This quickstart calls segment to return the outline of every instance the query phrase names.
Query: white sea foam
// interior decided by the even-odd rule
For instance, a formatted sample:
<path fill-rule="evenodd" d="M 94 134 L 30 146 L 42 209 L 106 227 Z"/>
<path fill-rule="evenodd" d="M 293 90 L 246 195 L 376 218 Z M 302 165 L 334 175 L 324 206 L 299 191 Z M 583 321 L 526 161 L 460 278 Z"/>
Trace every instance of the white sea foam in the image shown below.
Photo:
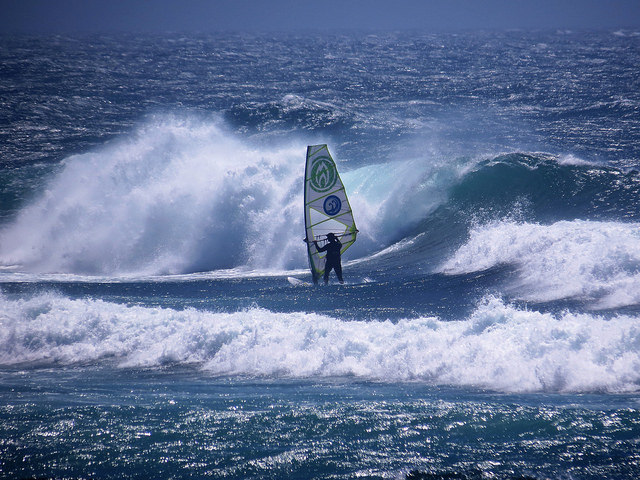
<path fill-rule="evenodd" d="M 557 158 L 558 164 L 563 165 L 579 166 L 590 165 L 594 165 L 593 163 L 576 156 L 572 154 L 565 154 L 567 155 L 562 155 Z"/>
<path fill-rule="evenodd" d="M 519 299 L 535 301 L 548 301 L 575 297 L 589 301 L 594 308 L 612 308 L 640 304 L 640 224 L 634 223 L 600 222 L 576 220 L 559 222 L 549 225 L 501 221 L 479 226 L 473 229 L 467 242 L 454 253 L 440 268 L 443 273 L 458 274 L 485 270 L 500 265 L 511 265 L 517 268 L 519 278 L 512 288 Z"/>
<path fill-rule="evenodd" d="M 89 299 L 73 300 L 54 294 L 42 294 L 26 299 L 0 298 L 0 366 L 24 366 L 30 364 L 49 366 L 113 362 L 122 367 L 154 367 L 169 364 L 192 364 L 214 375 L 242 375 L 284 378 L 322 378 L 351 376 L 358 379 L 388 382 L 413 381 L 445 385 L 470 386 L 507 391 L 612 391 L 636 391 L 640 385 L 640 329 L 638 318 L 622 315 L 607 320 L 596 315 L 566 313 L 554 315 L 518 309 L 493 298 L 486 298 L 466 320 L 445 321 L 432 317 L 407 319 L 394 323 L 387 321 L 344 321 L 324 315 L 304 313 L 277 313 L 257 308 L 231 313 L 223 313 L 130 306 Z"/>

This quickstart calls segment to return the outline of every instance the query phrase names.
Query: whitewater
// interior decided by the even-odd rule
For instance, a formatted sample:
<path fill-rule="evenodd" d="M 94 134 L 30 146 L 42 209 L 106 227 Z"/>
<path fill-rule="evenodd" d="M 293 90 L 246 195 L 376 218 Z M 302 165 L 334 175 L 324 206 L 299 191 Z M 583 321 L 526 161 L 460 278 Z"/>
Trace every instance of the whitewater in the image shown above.
<path fill-rule="evenodd" d="M 464 321 L 442 321 L 434 317 L 379 321 L 345 321 L 315 313 L 276 313 L 255 307 L 232 313 L 201 312 L 192 308 L 181 310 L 120 305 L 98 300 L 71 300 L 51 293 L 26 300 L 4 301 L 1 365 L 40 366 L 104 363 L 133 369 L 190 363 L 210 374 L 294 378 L 319 378 L 350 377 L 381 382 L 419 381 L 434 384 L 470 386 L 520 392 L 535 391 L 635 391 L 639 380 L 638 357 L 633 350 L 640 341 L 640 329 L 635 318 L 624 315 L 609 319 L 567 313 L 557 317 L 536 312 L 520 311 L 489 297 Z"/>
<path fill-rule="evenodd" d="M 640 473 L 640 226 L 640 155 L 639 36 L 631 32 L 470 32 L 457 34 L 175 35 L 0 37 L 2 112 L 8 120 L 0 128 L 0 277 L 0 478 L 365 478 L 632 479 Z M 287 276 L 310 281 L 303 235 L 303 180 L 306 146 L 327 142 L 340 171 L 360 233 L 342 260 L 346 283 L 315 287 L 289 284 Z"/>

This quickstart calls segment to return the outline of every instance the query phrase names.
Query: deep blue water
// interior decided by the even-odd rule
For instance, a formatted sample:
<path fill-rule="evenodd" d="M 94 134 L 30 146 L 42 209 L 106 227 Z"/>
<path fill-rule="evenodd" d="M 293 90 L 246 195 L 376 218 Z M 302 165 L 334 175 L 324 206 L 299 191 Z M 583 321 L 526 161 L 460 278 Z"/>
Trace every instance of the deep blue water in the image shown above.
<path fill-rule="evenodd" d="M 640 34 L 631 31 L 555 32 L 471 32 L 454 34 L 194 35 L 14 36 L 0 40 L 0 478 L 368 478 L 629 479 L 640 476 L 640 228 Z M 287 276 L 309 280 L 303 241 L 302 182 L 306 144 L 328 143 L 346 186 L 360 235 L 343 259 L 346 284 L 318 288 L 290 285 Z"/>

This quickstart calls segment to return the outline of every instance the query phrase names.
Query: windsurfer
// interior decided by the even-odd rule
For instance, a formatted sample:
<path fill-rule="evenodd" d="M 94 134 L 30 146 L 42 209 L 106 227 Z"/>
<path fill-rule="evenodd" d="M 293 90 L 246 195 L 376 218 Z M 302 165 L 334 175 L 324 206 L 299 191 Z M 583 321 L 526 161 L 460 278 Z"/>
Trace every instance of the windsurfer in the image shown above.
<path fill-rule="evenodd" d="M 324 246 L 319 247 L 316 241 L 313 242 L 318 252 L 326 251 L 326 258 L 324 274 L 324 281 L 325 285 L 328 284 L 329 276 L 331 270 L 334 270 L 338 279 L 341 284 L 344 283 L 342 275 L 341 258 L 341 252 L 342 244 L 338 238 L 332 233 L 327 233 L 327 242 Z"/>

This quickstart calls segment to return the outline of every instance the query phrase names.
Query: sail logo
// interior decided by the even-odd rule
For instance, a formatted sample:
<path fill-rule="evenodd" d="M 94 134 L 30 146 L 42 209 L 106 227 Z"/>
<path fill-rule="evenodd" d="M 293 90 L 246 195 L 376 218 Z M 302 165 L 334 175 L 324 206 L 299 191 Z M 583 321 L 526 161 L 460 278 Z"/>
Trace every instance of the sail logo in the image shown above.
<path fill-rule="evenodd" d="M 323 156 L 315 159 L 312 165 L 310 175 L 310 180 L 313 190 L 320 192 L 325 192 L 331 189 L 335 184 L 338 178 L 337 171 L 333 163 L 329 157 Z"/>
<path fill-rule="evenodd" d="M 340 198 L 334 195 L 331 195 L 325 199 L 323 206 L 324 212 L 329 216 L 333 216 L 339 213 L 341 209 L 342 205 Z"/>

